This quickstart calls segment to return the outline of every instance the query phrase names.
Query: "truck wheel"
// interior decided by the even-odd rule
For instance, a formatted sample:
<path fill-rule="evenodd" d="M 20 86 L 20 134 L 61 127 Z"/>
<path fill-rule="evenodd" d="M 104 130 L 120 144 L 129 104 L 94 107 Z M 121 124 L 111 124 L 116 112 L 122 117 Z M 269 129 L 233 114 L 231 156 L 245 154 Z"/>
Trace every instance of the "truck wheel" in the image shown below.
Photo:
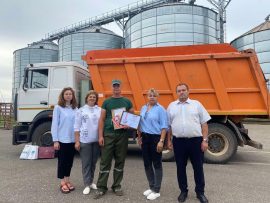
<path fill-rule="evenodd" d="M 162 155 L 162 161 L 165 162 L 171 162 L 175 161 L 174 153 L 173 149 L 172 151 L 170 151 L 165 148 L 164 150 L 163 148 Z"/>
<path fill-rule="evenodd" d="M 49 122 L 45 122 L 37 126 L 32 136 L 32 144 L 37 143 L 35 144 L 41 147 L 52 146 L 54 145 L 54 143 L 52 139 L 51 130 L 51 126 L 52 122 L 48 121 Z"/>
<path fill-rule="evenodd" d="M 216 123 L 209 123 L 208 126 L 209 130 L 208 134 L 209 144 L 208 150 L 205 152 L 204 157 L 204 161 L 207 163 L 219 164 L 223 164 L 229 161 L 235 154 L 236 153 L 238 144 L 235 136 L 231 129 L 224 125 Z"/>

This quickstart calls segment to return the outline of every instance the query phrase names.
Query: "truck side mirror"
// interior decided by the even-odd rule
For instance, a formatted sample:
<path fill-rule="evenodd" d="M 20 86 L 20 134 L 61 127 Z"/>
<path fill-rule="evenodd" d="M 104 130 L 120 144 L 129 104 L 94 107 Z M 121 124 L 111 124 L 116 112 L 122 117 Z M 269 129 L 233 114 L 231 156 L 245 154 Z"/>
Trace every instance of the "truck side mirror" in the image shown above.
<path fill-rule="evenodd" d="M 26 68 L 24 70 L 24 78 L 22 87 L 25 92 L 28 90 L 28 74 L 29 70 L 30 69 Z"/>

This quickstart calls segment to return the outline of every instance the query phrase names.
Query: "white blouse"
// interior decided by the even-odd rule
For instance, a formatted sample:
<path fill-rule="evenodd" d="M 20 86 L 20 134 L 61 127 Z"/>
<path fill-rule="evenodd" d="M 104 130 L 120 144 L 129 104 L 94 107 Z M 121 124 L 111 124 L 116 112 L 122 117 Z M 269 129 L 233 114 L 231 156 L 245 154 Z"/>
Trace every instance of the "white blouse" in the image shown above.
<path fill-rule="evenodd" d="M 85 143 L 87 143 L 98 142 L 99 138 L 98 131 L 98 124 L 101 113 L 101 108 L 96 105 L 93 107 L 87 106 L 89 105 L 85 105 L 79 109 L 76 114 L 75 122 L 74 127 L 74 132 L 76 132 L 80 131 L 80 142 Z"/>

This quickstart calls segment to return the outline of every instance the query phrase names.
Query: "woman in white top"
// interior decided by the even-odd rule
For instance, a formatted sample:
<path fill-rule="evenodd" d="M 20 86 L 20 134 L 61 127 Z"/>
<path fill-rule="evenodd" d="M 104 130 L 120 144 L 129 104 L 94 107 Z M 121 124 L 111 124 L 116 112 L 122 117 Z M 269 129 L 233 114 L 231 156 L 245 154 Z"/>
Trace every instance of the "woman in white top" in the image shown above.
<path fill-rule="evenodd" d="M 92 90 L 87 92 L 85 99 L 86 104 L 78 110 L 76 115 L 74 128 L 76 144 L 75 142 L 75 149 L 79 151 L 82 161 L 82 172 L 85 189 L 83 190 L 83 194 L 89 194 L 91 189 L 97 189 L 96 185 L 93 182 L 96 165 L 97 160 L 100 153 L 101 148 L 100 148 L 98 140 L 99 140 L 98 133 L 98 123 L 100 116 L 101 112 L 101 108 L 97 106 L 98 98 L 98 93 Z"/>

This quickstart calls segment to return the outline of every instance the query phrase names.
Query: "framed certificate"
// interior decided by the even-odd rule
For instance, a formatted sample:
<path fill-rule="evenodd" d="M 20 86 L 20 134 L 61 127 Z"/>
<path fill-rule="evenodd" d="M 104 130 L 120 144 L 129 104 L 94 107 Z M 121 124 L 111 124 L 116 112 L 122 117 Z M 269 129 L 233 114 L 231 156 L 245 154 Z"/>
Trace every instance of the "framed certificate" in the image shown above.
<path fill-rule="evenodd" d="M 120 125 L 128 125 L 130 128 L 138 130 L 136 129 L 138 129 L 141 117 L 142 116 L 131 113 L 124 111 L 126 112 L 123 112 L 120 122 Z"/>
<path fill-rule="evenodd" d="M 114 128 L 114 130 L 121 129 L 123 128 L 120 124 L 121 117 L 123 112 L 127 110 L 126 109 L 125 107 L 120 107 L 122 108 L 112 109 L 111 112 L 112 116 L 112 120 Z"/>

